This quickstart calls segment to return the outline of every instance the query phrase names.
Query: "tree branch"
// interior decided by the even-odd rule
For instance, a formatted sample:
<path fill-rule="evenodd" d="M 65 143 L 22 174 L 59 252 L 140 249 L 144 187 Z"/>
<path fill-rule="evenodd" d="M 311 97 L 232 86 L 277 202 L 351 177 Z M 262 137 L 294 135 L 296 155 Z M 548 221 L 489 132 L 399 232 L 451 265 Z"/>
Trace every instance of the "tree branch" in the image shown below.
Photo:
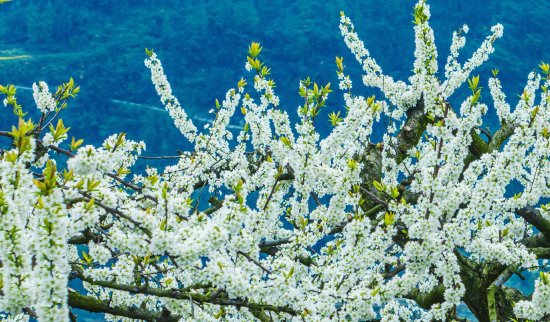
<path fill-rule="evenodd" d="M 111 306 L 109 301 L 97 299 L 90 296 L 86 296 L 76 292 L 70 292 L 68 298 L 68 304 L 72 307 L 96 313 L 104 313 L 140 320 L 155 322 L 176 322 L 180 320 L 181 316 L 172 315 L 169 311 L 165 310 L 158 312 L 154 312 L 135 307 L 127 306 Z"/>
<path fill-rule="evenodd" d="M 544 235 L 541 233 L 537 233 L 537 234 L 527 237 L 522 240 L 521 239 L 521 244 L 525 245 L 529 249 L 541 247 L 550 247 L 550 238 L 548 238 Z"/>
<path fill-rule="evenodd" d="M 413 108 L 409 108 L 406 113 L 407 117 L 406 122 L 399 132 L 396 138 L 395 151 L 396 149 L 396 161 L 399 165 L 407 156 L 408 150 L 417 144 L 426 128 L 428 120 L 424 113 L 424 101 L 422 97 Z"/>
<path fill-rule="evenodd" d="M 422 293 L 417 289 L 416 289 L 403 297 L 410 299 L 414 301 L 421 307 L 425 309 L 430 309 L 431 306 L 436 303 L 440 303 L 444 301 L 444 297 L 445 287 L 442 285 L 437 285 L 430 291 L 426 293 Z"/>
<path fill-rule="evenodd" d="M 260 242 L 260 252 L 268 254 L 273 255 L 277 252 L 277 246 L 289 243 L 291 240 L 291 236 L 286 238 L 280 238 L 282 239 L 264 241 Z M 350 220 L 344 220 L 330 230 L 327 235 L 333 235 L 342 232 L 342 231 L 349 221 Z M 365 216 L 368 217 L 381 211 L 385 206 L 378 204 L 369 210 L 370 211 L 365 212 Z"/>
<path fill-rule="evenodd" d="M 529 249 L 530 252 L 536 255 L 537 259 L 550 259 L 550 248 L 546 247 L 535 247 L 537 248 L 533 248 Z"/>
<path fill-rule="evenodd" d="M 488 148 L 489 152 L 496 151 L 494 150 L 499 150 L 501 146 L 504 142 L 507 139 L 513 134 L 516 127 L 516 125 L 510 124 L 503 124 L 500 129 L 496 131 L 494 135 L 492 137 L 488 145 Z"/>
<path fill-rule="evenodd" d="M 543 217 L 541 213 L 537 210 L 530 206 L 528 206 L 523 208 L 514 210 L 515 212 L 529 223 L 539 230 L 541 233 L 547 237 L 550 237 L 550 221 Z"/>
<path fill-rule="evenodd" d="M 146 287 L 140 287 L 132 285 L 123 284 L 119 284 L 109 281 L 94 280 L 85 276 L 81 273 L 77 272 L 79 278 L 84 281 L 94 285 L 124 291 L 131 293 L 136 293 L 154 296 L 158 297 L 185 300 L 192 300 L 199 303 L 205 303 L 225 306 L 246 307 L 252 310 L 269 311 L 280 313 L 286 313 L 292 315 L 298 314 L 291 307 L 285 306 L 279 306 L 249 302 L 247 299 L 229 299 L 223 292 L 217 296 L 206 295 L 184 291 L 177 289 L 165 289 Z"/>

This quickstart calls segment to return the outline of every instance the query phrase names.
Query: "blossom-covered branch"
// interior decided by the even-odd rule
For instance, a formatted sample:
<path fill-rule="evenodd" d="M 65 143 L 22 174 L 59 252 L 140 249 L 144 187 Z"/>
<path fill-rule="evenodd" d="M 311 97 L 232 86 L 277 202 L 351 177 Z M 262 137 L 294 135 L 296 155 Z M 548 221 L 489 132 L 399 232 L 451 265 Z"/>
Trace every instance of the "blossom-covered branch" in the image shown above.
<path fill-rule="evenodd" d="M 27 119 L 13 85 L 0 86 L 5 102 L 19 119 L 10 131 L 0 131 L 0 136 L 11 144 L 0 152 L 0 312 L 9 320 L 67 321 L 74 318 L 73 308 L 105 313 L 108 320 L 189 321 L 242 320 L 291 321 L 412 321 L 459 320 L 456 307 L 465 303 L 479 321 L 534 318 L 542 319 L 550 314 L 548 274 L 542 272 L 530 297 L 504 283 L 524 270 L 547 270 L 550 256 L 550 204 L 543 204 L 550 196 L 550 133 L 549 64 L 541 63 L 539 72 L 532 72 L 513 112 L 507 102 L 495 69 L 487 82 L 501 126 L 496 132 L 480 131 L 490 107 L 481 96 L 483 75 L 472 76 L 473 70 L 487 60 L 504 28 L 497 24 L 466 64 L 458 63 L 459 51 L 465 44 L 466 25 L 454 33 L 443 81 L 439 77 L 434 33 L 430 26 L 430 8 L 426 0 L 419 0 L 414 7 L 415 58 L 412 77 L 401 82 L 384 73 L 358 37 L 350 18 L 341 12 L 340 29 L 345 42 L 363 69 L 363 84 L 381 90 L 384 98 L 357 96 L 341 56 L 336 58 L 337 77 L 346 112 L 329 112 L 330 133 L 324 137 L 318 132 L 320 112 L 334 94 L 331 86 L 306 77 L 297 86 L 303 102 L 298 108 L 298 122 L 292 123 L 289 111 L 281 105 L 261 44 L 251 42 L 244 67 L 252 75 L 241 79 L 210 109 L 215 121 L 198 130 L 173 94 L 158 55 L 149 49 L 145 62 L 161 100 L 176 126 L 193 147 L 171 157 L 140 157 L 146 144 L 128 139 L 124 133 L 110 135 L 101 146 L 84 145 L 82 140 L 68 137 L 69 129 L 59 117 L 79 90 L 72 79 L 51 92 L 44 81 L 32 86 L 40 120 Z M 132 173 L 138 157 L 143 162 L 156 158 L 172 162 L 165 169 L 149 167 L 143 172 Z M 469 95 L 460 105 L 450 105 L 451 95 L 466 81 Z M 390 121 L 380 140 L 371 134 L 382 118 Z M 238 134 L 228 130 L 233 117 L 245 120 Z M 82 283 L 82 289 L 75 291 L 66 285 L 74 279 Z"/>

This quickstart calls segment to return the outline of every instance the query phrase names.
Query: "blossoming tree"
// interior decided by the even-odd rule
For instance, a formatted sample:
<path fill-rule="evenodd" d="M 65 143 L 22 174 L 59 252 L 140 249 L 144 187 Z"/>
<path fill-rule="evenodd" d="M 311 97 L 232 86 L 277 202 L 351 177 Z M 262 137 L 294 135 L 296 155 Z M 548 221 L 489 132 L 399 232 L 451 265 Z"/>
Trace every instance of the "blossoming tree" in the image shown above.
<path fill-rule="evenodd" d="M 550 276 L 545 273 L 550 252 L 550 206 L 543 203 L 550 195 L 550 65 L 541 63 L 541 74 L 532 72 L 514 110 L 507 102 L 495 69 L 488 85 L 501 126 L 494 134 L 479 130 L 489 106 L 481 101 L 480 77 L 470 75 L 494 51 L 493 42 L 504 33 L 501 25 L 494 26 L 477 51 L 463 64 L 458 62 L 459 51 L 465 44 L 466 25 L 454 34 L 442 81 L 438 76 L 437 52 L 429 22 L 430 12 L 425 0 L 419 0 L 414 9 L 415 51 L 414 73 L 406 83 L 385 75 L 359 39 L 349 18 L 342 13 L 340 27 L 344 41 L 364 70 L 363 84 L 381 90 L 383 98 L 355 96 L 342 58 L 336 57 L 337 72 L 346 107 L 346 114 L 331 113 L 332 133 L 321 139 L 313 123 L 332 90 L 307 79 L 300 82 L 299 93 L 303 98 L 298 124 L 291 124 L 287 112 L 280 107 L 269 68 L 260 59 L 261 45 L 251 43 L 245 68 L 253 74 L 253 89 L 243 78 L 214 109 L 215 119 L 207 131 L 199 132 L 174 95 L 157 55 L 148 49 L 145 63 L 164 106 L 177 127 L 194 148 L 175 157 L 174 164 L 163 170 L 148 168 L 145 173 L 131 175 L 131 169 L 146 145 L 129 140 L 123 133 L 109 136 L 101 146 L 82 145 L 82 140 L 67 141 L 69 128 L 57 117 L 79 90 L 72 80 L 51 92 L 44 81 L 34 85 L 34 98 L 41 115 L 39 120 L 28 119 L 16 98 L 16 88 L 11 84 L 0 88 L 20 122 L 10 130 L 0 132 L 12 145 L 0 153 L 0 310 L 5 320 L 76 321 L 72 308 L 105 313 L 107 320 L 186 321 L 243 320 L 278 321 L 323 321 L 352 320 L 408 321 L 459 320 L 456 307 L 464 302 L 480 321 L 539 320 L 550 317 Z M 530 297 L 504 284 L 514 274 L 525 270 L 541 272 Z M 451 106 L 447 99 L 467 80 L 471 94 L 460 106 Z M 371 137 L 374 122 L 383 117 L 390 121 L 382 140 L 376 143 Z M 226 129 L 236 110 L 241 112 L 246 123 L 236 137 Z M 520 186 L 513 197 L 507 187 L 513 182 Z"/>

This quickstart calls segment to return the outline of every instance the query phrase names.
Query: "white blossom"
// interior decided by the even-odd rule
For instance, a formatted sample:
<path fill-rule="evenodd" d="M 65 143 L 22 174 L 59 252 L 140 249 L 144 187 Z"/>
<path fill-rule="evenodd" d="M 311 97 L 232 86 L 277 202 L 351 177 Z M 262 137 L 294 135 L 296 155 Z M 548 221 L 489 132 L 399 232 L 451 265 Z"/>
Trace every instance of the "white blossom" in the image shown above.
<path fill-rule="evenodd" d="M 37 84 L 33 83 L 32 87 L 33 91 L 33 97 L 38 109 L 43 113 L 47 113 L 56 110 L 56 104 L 55 100 L 49 90 L 47 83 L 41 81 Z"/>
<path fill-rule="evenodd" d="M 384 74 L 355 31 L 352 21 L 342 13 L 339 27 L 345 42 L 363 69 L 363 84 L 381 90 L 384 98 L 357 96 L 339 58 L 337 77 L 345 105 L 331 118 L 333 127 L 326 137 L 318 132 L 318 108 L 324 108 L 331 91 L 309 79 L 298 84 L 305 103 L 298 108 L 299 123 L 291 123 L 288 110 L 280 108 L 274 80 L 254 66 L 261 49 L 251 46 L 245 69 L 254 74 L 226 92 L 224 99 L 210 110 L 215 119 L 199 132 L 175 97 L 157 55 L 149 50 L 145 65 L 150 69 L 152 82 L 176 127 L 192 145 L 190 149 L 165 158 L 173 160 L 165 169 L 149 167 L 142 173 L 132 173 L 146 145 L 126 138 L 124 133 L 109 135 L 100 146 L 86 145 L 64 150 L 67 136 L 28 130 L 23 120 L 10 132 L 1 132 L 13 141 L 8 151 L 0 152 L 0 267 L 1 280 L 0 320 L 29 321 L 31 311 L 39 321 L 67 321 L 75 296 L 86 296 L 86 303 L 96 302 L 110 307 L 105 317 L 108 321 L 131 321 L 120 311 L 146 313 L 149 320 L 175 317 L 181 321 L 249 321 L 260 318 L 278 321 L 331 321 L 340 320 L 423 321 L 446 320 L 469 297 L 474 282 L 499 287 L 515 272 L 542 269 L 548 264 L 546 243 L 550 205 L 541 205 L 550 195 L 550 105 L 547 76 L 532 72 L 515 108 L 511 110 L 496 74 L 488 80 L 494 106 L 479 98 L 477 79 L 470 78 L 471 95 L 454 107 L 447 100 L 494 51 L 493 42 L 502 36 L 502 25 L 497 25 L 465 64 L 458 63 L 459 52 L 464 46 L 468 25 L 453 33 L 450 56 L 446 60 L 444 80 L 439 79 L 434 32 L 429 25 L 430 9 L 425 0 L 419 0 L 415 6 L 415 57 L 412 76 L 402 82 Z M 539 320 L 550 314 L 549 274 L 541 273 L 532 296 L 514 304 L 515 317 Z M 44 82 L 33 85 L 36 104 L 45 115 L 56 109 L 56 103 Z M 480 133 L 490 107 L 495 109 L 502 127 L 496 134 Z M 232 117 L 240 111 L 244 123 L 239 132 L 230 131 Z M 68 290 L 69 279 L 82 281 L 82 290 Z M 374 137 L 375 126 L 385 125 L 381 140 Z"/>

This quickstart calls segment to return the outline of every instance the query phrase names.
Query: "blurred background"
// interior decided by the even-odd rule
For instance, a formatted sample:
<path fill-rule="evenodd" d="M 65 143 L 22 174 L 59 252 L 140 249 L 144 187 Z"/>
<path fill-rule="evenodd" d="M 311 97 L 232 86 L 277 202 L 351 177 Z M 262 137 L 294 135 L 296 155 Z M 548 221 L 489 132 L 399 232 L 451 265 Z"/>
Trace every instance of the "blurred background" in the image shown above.
<path fill-rule="evenodd" d="M 342 9 L 353 21 L 361 39 L 385 72 L 397 79 L 406 80 L 411 74 L 414 46 L 412 11 L 415 2 L 410 0 L 362 1 L 342 0 L 324 1 L 302 0 L 236 0 L 232 1 L 150 0 L 15 0 L 0 6 L 0 57 L 25 55 L 19 59 L 7 60 L 0 59 L 0 85 L 14 84 L 18 87 L 17 96 L 25 111 L 37 116 L 32 98 L 32 83 L 41 80 L 46 81 L 52 89 L 72 76 L 81 89 L 79 96 L 61 116 L 75 137 L 84 139 L 86 144 L 100 144 L 110 133 L 127 132 L 130 139 L 146 141 L 146 155 L 171 155 L 188 147 L 163 108 L 150 80 L 150 74 L 143 63 L 145 57 L 144 48 L 153 48 L 162 61 L 175 94 L 200 129 L 211 117 L 208 113 L 217 97 L 221 101 L 228 89 L 235 86 L 241 77 L 251 79 L 244 68 L 247 48 L 251 41 L 260 42 L 264 48 L 261 58 L 271 69 L 282 107 L 296 120 L 296 110 L 301 101 L 297 93 L 299 81 L 309 76 L 319 84 L 332 83 L 333 92 L 317 124 L 323 137 L 330 129 L 327 114 L 332 111 L 344 111 L 343 102 L 337 84 L 335 56 L 343 56 L 347 71 L 351 74 L 356 94 L 372 95 L 378 92 L 364 87 L 360 80 L 361 70 L 341 38 L 339 28 L 339 13 Z M 549 25 L 550 1 L 492 0 L 479 1 L 449 0 L 430 1 L 432 14 L 431 25 L 435 31 L 441 74 L 450 48 L 452 32 L 466 23 L 471 27 L 460 61 L 465 61 L 489 33 L 491 26 L 499 22 L 504 25 L 504 37 L 496 42 L 496 51 L 482 68 L 473 72 L 481 75 L 482 101 L 492 106 L 487 83 L 492 68 L 498 68 L 505 92 L 514 107 L 530 72 L 543 60 L 550 61 Z M 0 129 L 4 130 L 15 121 L 11 111 L 1 106 Z M 513 279 L 526 292 L 532 292 L 532 277 L 524 281 Z M 468 90 L 460 90 L 450 102 L 457 104 L 468 94 Z M 486 124 L 493 129 L 498 125 L 495 114 L 491 110 Z M 82 315 L 84 321 L 103 320 L 97 316 Z M 242 123 L 237 114 L 231 123 L 240 127 Z"/>

